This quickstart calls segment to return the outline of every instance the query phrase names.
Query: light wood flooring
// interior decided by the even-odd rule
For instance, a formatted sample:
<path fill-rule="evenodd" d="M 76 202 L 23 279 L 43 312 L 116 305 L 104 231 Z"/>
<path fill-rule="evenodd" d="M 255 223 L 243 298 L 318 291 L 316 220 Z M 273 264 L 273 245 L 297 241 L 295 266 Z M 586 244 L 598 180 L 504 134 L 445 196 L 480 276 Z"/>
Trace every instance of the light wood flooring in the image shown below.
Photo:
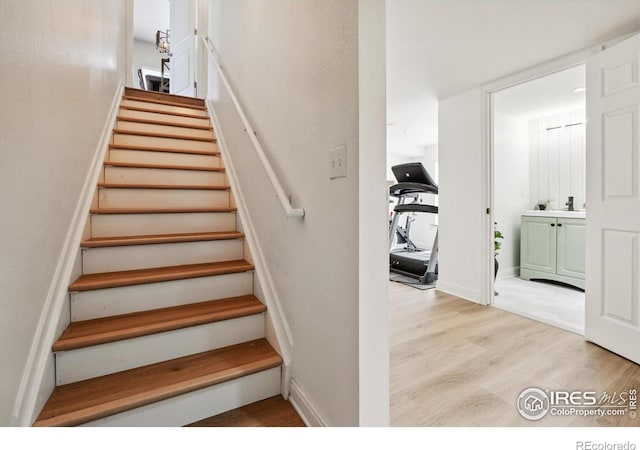
<path fill-rule="evenodd" d="M 305 425 L 291 404 L 280 396 L 275 396 L 213 417 L 188 425 L 191 427 L 304 427 Z"/>
<path fill-rule="evenodd" d="M 625 391 L 631 388 L 640 389 L 640 366 L 588 342 L 581 336 L 494 308 L 478 305 L 434 290 L 422 291 L 396 283 L 390 283 L 391 366 L 390 381 L 391 426 L 640 426 L 640 418 L 633 420 L 629 416 L 597 418 L 547 416 L 535 423 L 522 418 L 516 408 L 517 397 L 526 388 L 605 391 L 609 393 Z"/>

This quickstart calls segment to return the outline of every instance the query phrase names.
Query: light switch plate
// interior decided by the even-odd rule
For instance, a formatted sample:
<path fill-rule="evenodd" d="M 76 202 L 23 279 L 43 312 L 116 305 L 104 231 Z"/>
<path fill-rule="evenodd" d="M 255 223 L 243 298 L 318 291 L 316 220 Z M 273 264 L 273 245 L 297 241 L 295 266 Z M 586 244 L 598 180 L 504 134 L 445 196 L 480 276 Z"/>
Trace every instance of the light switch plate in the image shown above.
<path fill-rule="evenodd" d="M 334 179 L 348 176 L 347 175 L 347 150 L 346 146 L 340 146 L 340 147 L 333 149 L 329 151 L 329 178 Z"/>

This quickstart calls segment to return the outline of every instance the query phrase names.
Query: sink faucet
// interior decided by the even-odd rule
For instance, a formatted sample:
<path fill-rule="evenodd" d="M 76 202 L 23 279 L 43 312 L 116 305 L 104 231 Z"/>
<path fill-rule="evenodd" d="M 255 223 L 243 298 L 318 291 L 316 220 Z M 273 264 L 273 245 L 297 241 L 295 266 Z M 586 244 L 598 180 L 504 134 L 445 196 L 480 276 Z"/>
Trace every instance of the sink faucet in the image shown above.
<path fill-rule="evenodd" d="M 568 197 L 568 201 L 565 205 L 567 206 L 567 210 L 570 211 L 574 211 L 574 199 L 573 195 Z"/>

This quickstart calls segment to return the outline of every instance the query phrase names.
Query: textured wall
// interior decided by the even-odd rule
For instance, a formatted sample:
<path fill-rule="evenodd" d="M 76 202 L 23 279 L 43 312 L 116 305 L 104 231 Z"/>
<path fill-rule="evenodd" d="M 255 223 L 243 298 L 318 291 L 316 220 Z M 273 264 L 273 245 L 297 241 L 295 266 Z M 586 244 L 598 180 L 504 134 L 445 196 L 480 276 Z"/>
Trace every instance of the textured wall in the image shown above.
<path fill-rule="evenodd" d="M 8 424 L 35 332 L 76 204 L 118 83 L 123 73 L 125 15 L 122 1 L 106 0 L 2 0 L 0 4 L 0 44 L 2 64 L 0 69 L 3 91 L 0 101 L 0 212 L 0 368 L 0 426 Z"/>
<path fill-rule="evenodd" d="M 331 425 L 358 425 L 358 41 L 358 7 L 356 1 L 240 0 L 235 1 L 213 0 L 210 4 L 210 36 L 220 55 L 221 63 L 286 190 L 292 194 L 294 207 L 303 206 L 307 212 L 304 221 L 287 219 L 226 95 L 213 91 L 212 96 L 221 124 L 256 231 L 293 333 L 293 377 Z M 328 150 L 346 144 L 348 156 L 348 177 L 332 180 L 328 176 Z"/>

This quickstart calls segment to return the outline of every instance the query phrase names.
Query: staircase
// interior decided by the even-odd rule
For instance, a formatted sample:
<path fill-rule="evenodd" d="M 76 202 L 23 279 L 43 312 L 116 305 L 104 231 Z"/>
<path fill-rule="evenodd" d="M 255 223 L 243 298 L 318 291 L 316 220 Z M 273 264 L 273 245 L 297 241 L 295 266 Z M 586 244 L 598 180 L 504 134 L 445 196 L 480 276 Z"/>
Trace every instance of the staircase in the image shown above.
<path fill-rule="evenodd" d="M 96 192 L 82 247 L 82 275 L 69 286 L 71 323 L 55 343 L 56 386 L 34 426 L 181 426 L 279 394 L 281 358 L 265 339 L 265 306 L 253 294 L 253 267 L 236 214 L 236 208 L 203 100 L 126 89 Z"/>

